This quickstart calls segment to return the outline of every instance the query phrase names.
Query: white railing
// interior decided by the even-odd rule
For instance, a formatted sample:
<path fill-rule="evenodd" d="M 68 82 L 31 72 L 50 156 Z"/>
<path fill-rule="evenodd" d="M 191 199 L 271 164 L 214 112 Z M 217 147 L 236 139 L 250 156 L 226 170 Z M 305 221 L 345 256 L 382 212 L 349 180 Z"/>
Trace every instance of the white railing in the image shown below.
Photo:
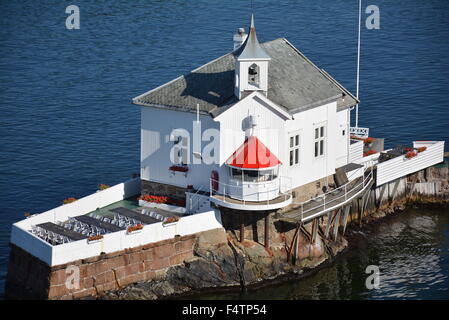
<path fill-rule="evenodd" d="M 190 193 L 188 201 L 189 201 L 189 213 L 192 213 L 198 210 L 199 210 L 200 205 L 200 201 L 201 197 L 197 194 L 202 190 L 203 186 L 200 186 L 196 191 L 195 193 Z M 195 211 L 194 209 L 194 205 L 193 203 L 195 199 L 196 201 Z"/>
<path fill-rule="evenodd" d="M 362 140 L 358 140 L 350 139 L 352 140 L 349 146 L 349 152 L 348 161 L 349 163 L 358 161 L 359 160 L 363 157 L 364 142 Z"/>
<path fill-rule="evenodd" d="M 377 164 L 377 172 L 376 185 L 378 186 L 397 179 L 439 163 L 444 160 L 444 141 L 414 141 L 413 148 L 426 147 L 426 150 L 422 152 L 417 152 L 417 155 L 411 158 L 407 159 L 405 155 L 402 155 L 386 161 Z"/>
<path fill-rule="evenodd" d="M 240 186 L 223 183 L 211 178 L 210 181 L 210 196 L 216 195 L 220 195 L 223 197 L 222 202 L 232 202 L 226 199 L 229 198 L 241 201 L 244 205 L 254 203 L 267 205 L 279 202 L 279 198 L 283 197 L 285 202 L 291 198 L 291 185 L 292 181 L 291 177 L 281 176 L 279 178 L 279 184 L 276 184 L 276 187 L 266 190 L 255 189 L 252 193 L 248 194 L 248 189 L 251 190 L 251 188 L 244 185 Z M 214 192 L 212 186 L 214 182 L 218 184 L 218 190 Z M 274 193 L 277 196 L 271 197 Z M 236 193 L 236 189 L 241 191 Z M 251 197 L 251 201 L 247 199 Z M 242 194 L 242 197 L 237 196 Z"/>
<path fill-rule="evenodd" d="M 369 137 L 369 128 L 359 127 L 350 127 L 350 135 L 352 136 L 356 136 L 361 138 L 365 138 Z"/>
<path fill-rule="evenodd" d="M 313 217 L 317 216 L 334 208 L 342 205 L 346 203 L 352 199 L 365 189 L 373 179 L 373 170 L 371 169 L 367 175 L 363 177 L 362 181 L 352 186 L 349 186 L 354 182 L 349 182 L 344 185 L 330 191 L 319 196 L 303 202 L 295 204 L 300 206 L 300 212 L 301 220 L 304 220 L 304 215 L 317 209 L 322 208 L 322 210 L 313 215 Z M 313 205 L 309 208 L 303 208 L 308 204 L 315 202 L 319 202 L 318 206 L 313 206 Z M 342 191 L 343 191 L 343 194 L 339 196 L 335 196 Z M 357 190 L 354 194 L 350 194 L 355 190 Z M 364 170 L 365 168 L 359 168 Z"/>

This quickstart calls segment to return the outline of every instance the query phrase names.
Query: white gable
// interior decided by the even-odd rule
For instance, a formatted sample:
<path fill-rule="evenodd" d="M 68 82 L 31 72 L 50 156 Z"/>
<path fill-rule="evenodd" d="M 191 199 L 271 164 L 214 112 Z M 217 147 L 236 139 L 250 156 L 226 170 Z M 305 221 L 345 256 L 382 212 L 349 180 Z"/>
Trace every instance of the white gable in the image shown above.
<path fill-rule="evenodd" d="M 244 141 L 245 135 L 249 135 L 251 129 L 250 116 L 257 116 L 257 125 L 255 128 L 255 135 L 277 156 L 281 158 L 284 152 L 283 148 L 284 140 L 285 121 L 292 119 L 291 115 L 268 99 L 262 94 L 258 92 L 254 92 L 249 95 L 215 118 L 214 120 L 220 123 L 220 164 L 224 163 L 227 159 Z"/>

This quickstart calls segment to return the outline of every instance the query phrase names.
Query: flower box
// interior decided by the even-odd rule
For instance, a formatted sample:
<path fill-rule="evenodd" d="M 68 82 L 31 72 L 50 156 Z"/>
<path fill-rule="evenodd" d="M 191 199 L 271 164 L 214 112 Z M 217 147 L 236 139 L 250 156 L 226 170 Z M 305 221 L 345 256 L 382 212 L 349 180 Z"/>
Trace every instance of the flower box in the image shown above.
<path fill-rule="evenodd" d="M 144 201 L 148 203 L 165 204 L 172 205 L 180 207 L 185 207 L 187 202 L 183 199 L 178 199 L 170 197 L 164 196 L 160 196 L 145 194 L 138 198 L 138 200 Z"/>
<path fill-rule="evenodd" d="M 144 194 L 138 199 L 140 200 L 147 201 L 145 202 L 164 204 L 168 202 L 169 200 L 169 198 L 165 196 L 158 196 L 154 195 Z"/>
<path fill-rule="evenodd" d="M 136 224 L 138 225 L 131 226 L 127 228 L 127 234 L 133 234 L 141 232 L 143 228 L 143 225 L 141 224 Z"/>
<path fill-rule="evenodd" d="M 417 155 L 417 153 L 413 151 L 410 151 L 406 153 L 405 157 L 406 159 L 410 159 L 416 157 Z"/>
<path fill-rule="evenodd" d="M 417 148 L 417 152 L 419 153 L 424 152 L 427 148 L 428 147 L 425 146 Z"/>
<path fill-rule="evenodd" d="M 363 158 L 364 157 L 378 153 L 374 150 L 370 150 L 368 151 L 363 154 Z"/>
<path fill-rule="evenodd" d="M 372 144 L 374 142 L 374 138 L 370 137 L 367 138 L 363 140 L 365 144 Z"/>
<path fill-rule="evenodd" d="M 166 218 L 162 223 L 163 226 L 165 227 L 169 226 L 174 225 L 178 222 L 180 218 L 176 216 L 173 216 Z"/>
<path fill-rule="evenodd" d="M 95 235 L 97 236 L 92 236 L 87 239 L 87 243 L 90 244 L 91 244 L 101 241 L 103 239 L 103 235 Z"/>
<path fill-rule="evenodd" d="M 182 172 L 186 173 L 189 170 L 187 166 L 184 166 L 174 165 L 170 167 L 169 170 L 174 171 Z"/>
<path fill-rule="evenodd" d="M 68 204 L 76 201 L 77 199 L 72 197 L 68 197 L 70 198 L 67 198 L 63 200 L 63 204 Z"/>
<path fill-rule="evenodd" d="M 99 189 L 100 191 L 110 188 L 110 186 L 106 184 L 99 184 Z"/>

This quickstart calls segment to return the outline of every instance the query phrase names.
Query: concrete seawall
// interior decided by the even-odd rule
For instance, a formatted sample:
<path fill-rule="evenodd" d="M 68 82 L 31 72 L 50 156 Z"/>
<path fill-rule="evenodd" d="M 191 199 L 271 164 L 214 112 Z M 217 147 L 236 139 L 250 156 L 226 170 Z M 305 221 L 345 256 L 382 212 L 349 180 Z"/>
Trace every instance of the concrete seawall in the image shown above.
<path fill-rule="evenodd" d="M 167 269 L 173 266 L 181 264 L 186 260 L 193 257 L 193 246 L 199 234 L 194 234 L 170 239 L 146 245 L 128 249 L 91 258 L 78 260 L 67 264 L 50 267 L 46 264 L 15 245 L 12 245 L 7 279 L 6 294 L 7 299 L 76 299 L 97 296 L 109 290 L 117 290 L 133 283 L 163 278 Z"/>

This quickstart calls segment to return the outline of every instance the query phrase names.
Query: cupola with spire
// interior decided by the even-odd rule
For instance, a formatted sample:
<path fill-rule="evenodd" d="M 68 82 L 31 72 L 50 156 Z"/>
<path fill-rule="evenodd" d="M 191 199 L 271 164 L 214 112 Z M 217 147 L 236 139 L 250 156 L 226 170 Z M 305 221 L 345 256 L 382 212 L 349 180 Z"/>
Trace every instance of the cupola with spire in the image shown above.
<path fill-rule="evenodd" d="M 266 95 L 268 88 L 268 65 L 271 58 L 261 46 L 257 39 L 255 26 L 254 25 L 254 14 L 251 17 L 250 31 L 244 43 L 239 48 L 234 51 L 234 56 L 236 57 L 235 80 L 235 94 L 240 100 L 248 94 L 254 91 L 260 91 Z"/>

